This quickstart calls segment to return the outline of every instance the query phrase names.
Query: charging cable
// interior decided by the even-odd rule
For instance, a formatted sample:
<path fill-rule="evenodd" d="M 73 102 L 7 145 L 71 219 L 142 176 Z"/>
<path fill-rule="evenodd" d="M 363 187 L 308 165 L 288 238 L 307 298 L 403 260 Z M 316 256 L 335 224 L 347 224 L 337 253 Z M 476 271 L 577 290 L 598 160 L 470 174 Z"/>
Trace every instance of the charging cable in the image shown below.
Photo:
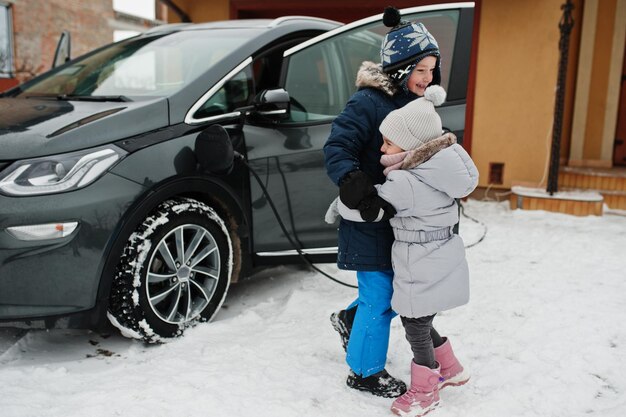
<path fill-rule="evenodd" d="M 234 153 L 234 157 L 243 163 L 253 175 L 263 192 L 281 229 L 302 260 L 311 268 L 334 282 L 350 288 L 358 288 L 358 286 L 345 283 L 333 277 L 313 264 L 302 250 L 300 245 L 294 241 L 290 234 L 287 230 L 270 196 L 265 186 L 256 172 L 247 162 L 243 155 L 235 151 Z"/>
<path fill-rule="evenodd" d="M 266 187 L 257 173 L 248 163 L 241 153 L 234 151 L 234 157 L 242 162 L 252 174 L 259 185 L 281 229 L 292 246 L 296 251 L 302 260 L 312 269 L 336 283 L 346 287 L 358 289 L 358 286 L 352 285 L 336 279 L 313 264 L 302 250 L 300 244 L 295 242 L 291 235 L 287 230 L 268 192 Z M 482 222 L 466 214 L 465 211 L 464 205 L 459 201 L 460 210 L 462 215 L 468 219 L 482 226 L 483 228 L 483 234 L 477 241 L 469 245 L 465 246 L 465 248 L 470 248 L 477 245 L 483 241 L 487 233 L 487 226 Z"/>
<path fill-rule="evenodd" d="M 461 215 L 475 223 L 476 223 L 483 227 L 483 233 L 481 237 L 475 242 L 471 244 L 465 246 L 466 249 L 477 245 L 482 242 L 485 238 L 487 234 L 487 225 L 483 222 L 472 217 L 466 214 L 465 209 L 465 207 L 459 199 L 458 203 L 460 208 Z"/>

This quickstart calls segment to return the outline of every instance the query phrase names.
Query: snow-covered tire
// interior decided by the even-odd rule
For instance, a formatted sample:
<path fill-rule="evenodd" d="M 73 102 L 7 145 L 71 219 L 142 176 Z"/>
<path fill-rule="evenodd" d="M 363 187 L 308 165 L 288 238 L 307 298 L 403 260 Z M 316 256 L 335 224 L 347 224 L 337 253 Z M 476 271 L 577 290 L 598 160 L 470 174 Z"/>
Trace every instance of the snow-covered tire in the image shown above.
<path fill-rule="evenodd" d="M 109 301 L 108 316 L 113 325 L 120 329 L 123 335 L 144 340 L 149 343 L 159 342 L 182 335 L 185 328 L 198 322 L 211 320 L 224 301 L 231 280 L 233 252 L 232 243 L 224 222 L 212 208 L 201 202 L 190 198 L 175 198 L 162 203 L 148 216 L 128 239 L 116 269 Z"/>

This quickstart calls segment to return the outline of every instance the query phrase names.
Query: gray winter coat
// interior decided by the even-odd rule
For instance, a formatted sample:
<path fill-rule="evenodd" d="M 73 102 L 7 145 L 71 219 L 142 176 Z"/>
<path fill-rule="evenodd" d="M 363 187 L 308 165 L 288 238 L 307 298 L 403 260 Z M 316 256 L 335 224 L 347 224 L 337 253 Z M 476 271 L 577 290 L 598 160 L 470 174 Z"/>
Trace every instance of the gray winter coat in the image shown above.
<path fill-rule="evenodd" d="M 394 271 L 392 307 L 400 316 L 416 318 L 430 315 L 465 304 L 469 301 L 469 271 L 465 256 L 464 244 L 460 236 L 451 233 L 451 229 L 458 221 L 458 207 L 455 199 L 465 197 L 474 190 L 478 183 L 478 171 L 471 158 L 461 146 L 455 143 L 435 152 L 431 157 L 428 153 L 410 154 L 404 161 L 401 169 L 390 171 L 384 184 L 377 186 L 379 196 L 392 204 L 398 213 L 390 221 L 395 239 L 392 250 L 392 262 Z M 357 210 L 350 210 L 338 201 L 338 211 L 342 217 L 357 221 L 360 216 Z M 434 142 L 447 138 L 452 142 L 454 135 L 446 134 Z"/>

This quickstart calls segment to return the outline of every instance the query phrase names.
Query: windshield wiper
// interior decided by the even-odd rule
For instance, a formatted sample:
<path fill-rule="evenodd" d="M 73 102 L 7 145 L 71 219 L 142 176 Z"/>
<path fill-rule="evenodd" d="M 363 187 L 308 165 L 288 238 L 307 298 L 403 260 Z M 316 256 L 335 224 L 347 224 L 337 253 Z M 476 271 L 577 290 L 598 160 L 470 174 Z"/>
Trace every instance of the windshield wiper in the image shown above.
<path fill-rule="evenodd" d="M 66 94 L 62 95 L 56 95 L 57 100 L 72 101 L 83 101 L 106 102 L 127 102 L 132 101 L 125 96 L 121 95 L 103 96 L 93 96 L 73 95 L 69 95 Z"/>

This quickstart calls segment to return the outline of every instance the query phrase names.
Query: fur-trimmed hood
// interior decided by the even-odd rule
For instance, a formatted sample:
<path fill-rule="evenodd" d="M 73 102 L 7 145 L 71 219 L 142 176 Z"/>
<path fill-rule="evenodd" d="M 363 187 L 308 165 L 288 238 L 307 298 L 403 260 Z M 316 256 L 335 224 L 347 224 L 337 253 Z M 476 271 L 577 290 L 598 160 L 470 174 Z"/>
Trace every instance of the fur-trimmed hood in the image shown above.
<path fill-rule="evenodd" d="M 398 89 L 393 83 L 389 76 L 382 71 L 382 65 L 369 61 L 364 61 L 358 71 L 356 81 L 356 88 L 371 87 L 384 91 L 387 95 L 392 96 L 396 93 Z"/>
<path fill-rule="evenodd" d="M 403 178 L 413 177 L 420 183 L 426 184 L 434 189 L 444 193 L 453 198 L 460 198 L 464 197 L 474 190 L 478 183 L 478 171 L 471 158 L 463 148 L 457 144 L 455 134 L 447 133 L 413 150 L 390 155 L 381 156 L 381 162 L 386 168 L 387 181 L 396 181 Z M 381 197 L 392 203 L 397 199 L 402 199 L 407 197 L 398 195 L 400 192 L 394 192 L 389 198 Z"/>
<path fill-rule="evenodd" d="M 413 150 L 409 151 L 407 156 L 404 160 L 401 167 L 403 169 L 410 169 L 415 167 L 430 159 L 434 155 L 441 150 L 457 143 L 457 138 L 452 132 L 448 132 L 443 135 Z"/>
<path fill-rule="evenodd" d="M 426 143 L 415 149 L 394 154 L 388 155 L 382 155 L 380 161 L 383 166 L 385 166 L 384 174 L 387 175 L 393 170 L 398 169 L 408 170 L 417 166 L 428 160 L 439 151 L 457 143 L 457 137 L 452 133 L 448 132 L 443 135 Z"/>

